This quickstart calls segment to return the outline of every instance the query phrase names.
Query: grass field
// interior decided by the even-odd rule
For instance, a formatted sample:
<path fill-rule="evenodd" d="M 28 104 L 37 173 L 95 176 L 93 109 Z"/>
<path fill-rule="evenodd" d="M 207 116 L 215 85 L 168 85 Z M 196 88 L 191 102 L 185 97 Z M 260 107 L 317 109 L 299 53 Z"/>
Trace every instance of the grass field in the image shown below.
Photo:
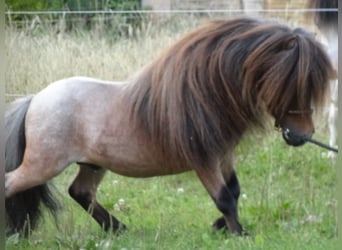
<path fill-rule="evenodd" d="M 193 172 L 173 176 L 144 179 L 137 179 L 122 177 L 109 172 L 99 189 L 98 197 L 102 204 L 128 226 L 128 231 L 119 236 L 105 233 L 98 226 L 67 194 L 67 189 L 77 171 L 76 166 L 72 166 L 54 180 L 57 192 L 64 208 L 59 213 L 57 226 L 52 218 L 47 214 L 37 229 L 26 240 L 14 235 L 6 239 L 6 249 L 122 249 L 250 249 L 337 249 L 337 203 L 335 197 L 336 168 L 326 157 L 326 151 L 312 145 L 295 148 L 287 146 L 279 133 L 270 128 L 269 132 L 246 136 L 237 149 L 237 170 L 242 189 L 239 207 L 240 220 L 251 236 L 237 237 L 220 232 L 212 233 L 211 224 L 220 214 Z M 77 35 L 59 34 L 52 32 L 37 34 L 33 36 L 21 31 L 8 30 L 6 34 L 6 43 L 8 55 L 8 63 L 6 93 L 21 94 L 35 93 L 54 80 L 76 75 L 81 75 L 114 80 L 123 80 L 130 76 L 147 63 L 180 34 L 196 25 L 196 22 L 179 22 L 169 29 L 154 31 L 152 27 L 137 38 L 131 39 L 112 40 L 96 34 L 81 33 Z M 317 119 L 316 137 L 327 142 L 326 129 L 322 114 Z M 8 101 L 14 98 L 9 96 Z"/>

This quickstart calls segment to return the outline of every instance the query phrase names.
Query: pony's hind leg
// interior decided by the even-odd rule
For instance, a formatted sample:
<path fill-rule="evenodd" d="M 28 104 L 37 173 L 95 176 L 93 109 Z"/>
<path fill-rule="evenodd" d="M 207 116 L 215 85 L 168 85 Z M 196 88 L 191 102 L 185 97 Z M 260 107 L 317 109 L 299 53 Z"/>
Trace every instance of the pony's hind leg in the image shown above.
<path fill-rule="evenodd" d="M 119 221 L 97 202 L 96 198 L 96 194 L 98 186 L 104 177 L 105 171 L 104 169 L 94 165 L 89 164 L 79 163 L 80 167 L 79 172 L 69 189 L 69 193 L 71 197 L 81 205 L 100 225 L 103 229 L 107 231 L 111 229 L 116 232 L 126 229 L 126 226 Z"/>

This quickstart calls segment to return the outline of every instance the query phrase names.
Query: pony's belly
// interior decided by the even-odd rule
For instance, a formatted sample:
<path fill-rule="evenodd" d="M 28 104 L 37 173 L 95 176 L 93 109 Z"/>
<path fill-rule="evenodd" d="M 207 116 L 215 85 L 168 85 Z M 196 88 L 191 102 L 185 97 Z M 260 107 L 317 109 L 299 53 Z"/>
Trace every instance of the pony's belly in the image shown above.
<path fill-rule="evenodd" d="M 186 165 L 176 161 L 165 160 L 162 155 L 158 150 L 154 150 L 151 144 L 147 143 L 142 144 L 137 141 L 135 136 L 127 136 L 127 134 L 123 137 L 112 138 L 106 142 L 103 138 L 94 145 L 91 145 L 85 153 L 84 158 L 80 160 L 83 162 L 90 163 L 109 170 L 118 174 L 131 177 L 150 177 L 164 175 L 168 175 L 180 173 L 191 170 Z"/>
<path fill-rule="evenodd" d="M 147 163 L 137 163 L 133 164 L 125 164 L 127 165 L 119 164 L 113 164 L 108 166 L 108 169 L 113 172 L 124 176 L 131 177 L 143 178 L 150 177 L 166 175 L 170 175 L 182 173 L 191 170 L 190 168 L 182 167 L 184 166 L 174 165 L 164 165 L 166 164 L 155 165 Z"/>

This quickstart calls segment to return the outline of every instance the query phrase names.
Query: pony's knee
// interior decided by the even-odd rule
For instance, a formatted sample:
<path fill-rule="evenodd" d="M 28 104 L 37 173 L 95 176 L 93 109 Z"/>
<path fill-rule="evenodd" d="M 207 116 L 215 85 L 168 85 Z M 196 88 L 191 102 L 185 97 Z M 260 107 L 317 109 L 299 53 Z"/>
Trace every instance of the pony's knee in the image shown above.
<path fill-rule="evenodd" d="M 215 199 L 215 203 L 217 207 L 224 215 L 235 217 L 237 218 L 237 203 L 233 195 L 230 191 L 225 185 L 221 190 L 218 197 Z"/>
<path fill-rule="evenodd" d="M 88 190 L 81 190 L 77 188 L 73 185 L 71 185 L 68 190 L 69 195 L 83 207 L 83 208 L 87 210 L 94 200 L 95 199 L 93 193 Z"/>
<path fill-rule="evenodd" d="M 69 188 L 69 195 L 87 210 L 89 205 L 96 202 L 96 194 L 98 185 L 102 179 L 104 175 L 105 171 L 101 170 L 97 166 L 89 165 L 82 164 L 82 166 L 77 176 Z"/>

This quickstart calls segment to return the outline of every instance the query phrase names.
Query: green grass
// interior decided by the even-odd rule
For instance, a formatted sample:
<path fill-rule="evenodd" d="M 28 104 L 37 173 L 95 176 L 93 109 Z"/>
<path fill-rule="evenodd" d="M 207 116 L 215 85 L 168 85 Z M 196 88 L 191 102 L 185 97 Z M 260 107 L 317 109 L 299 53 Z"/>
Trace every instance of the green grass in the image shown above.
<path fill-rule="evenodd" d="M 67 194 L 68 187 L 76 175 L 77 167 L 71 166 L 53 181 L 64 208 L 59 213 L 57 227 L 50 215 L 46 214 L 36 230 L 26 240 L 14 235 L 6 239 L 6 249 L 120 249 L 289 249 L 337 249 L 337 202 L 335 198 L 336 168 L 325 156 L 327 151 L 310 144 L 299 148 L 288 147 L 283 141 L 280 134 L 271 129 L 266 135 L 247 136 L 238 147 L 236 163 L 241 186 L 241 196 L 239 204 L 240 221 L 251 236 L 238 237 L 225 233 L 211 231 L 211 224 L 220 214 L 211 200 L 195 174 L 191 172 L 179 175 L 145 179 L 137 179 L 124 177 L 111 173 L 107 174 L 98 191 L 98 199 L 109 211 L 128 226 L 128 231 L 118 236 L 103 232 L 93 219 L 76 204 Z M 194 25 L 185 22 L 176 24 L 169 29 L 144 34 L 138 39 L 124 39 L 113 42 L 103 37 L 98 38 L 87 34 L 72 35 L 48 33 L 33 36 L 21 31 L 11 30 L 6 31 L 6 43 L 8 54 L 8 68 L 6 88 L 8 93 L 35 93 L 54 80 L 75 75 L 91 76 L 104 79 L 124 80 L 138 70 L 183 32 L 190 29 Z M 317 137 L 323 141 L 327 141 L 324 123 L 321 116 L 316 119 L 317 126 Z M 124 204 L 118 205 L 120 199 L 124 200 Z"/>
<path fill-rule="evenodd" d="M 211 224 L 220 214 L 195 175 L 191 172 L 179 175 L 145 179 L 138 179 L 122 177 L 112 173 L 108 173 L 99 190 L 98 198 L 107 209 L 128 226 L 128 230 L 119 236 L 103 232 L 100 228 L 67 194 L 67 189 L 78 169 L 72 166 L 55 179 L 55 184 L 64 207 L 58 217 L 58 230 L 51 216 L 46 215 L 37 230 L 27 239 L 19 239 L 16 235 L 9 238 L 6 243 L 7 249 L 149 249 L 308 249 L 337 249 L 336 213 L 337 206 L 334 194 L 335 188 L 335 169 L 327 158 L 321 157 L 325 151 L 311 145 L 306 145 L 300 148 L 292 148 L 287 146 L 276 132 L 263 139 L 258 138 L 246 139 L 237 150 L 237 169 L 242 189 L 239 210 L 241 222 L 251 236 L 239 237 L 220 232 L 212 233 Z M 125 204 L 118 206 L 119 199 L 123 199 Z"/>

